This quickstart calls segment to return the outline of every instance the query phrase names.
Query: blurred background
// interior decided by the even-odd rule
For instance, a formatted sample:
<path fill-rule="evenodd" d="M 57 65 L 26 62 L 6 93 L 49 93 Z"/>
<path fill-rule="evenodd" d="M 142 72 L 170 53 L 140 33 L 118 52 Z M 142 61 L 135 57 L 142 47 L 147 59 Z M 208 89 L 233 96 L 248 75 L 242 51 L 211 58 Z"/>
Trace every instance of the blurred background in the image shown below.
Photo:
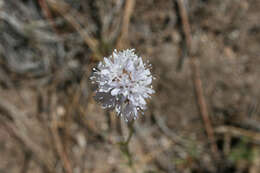
<path fill-rule="evenodd" d="M 206 173 L 256 173 L 260 172 L 260 56 L 260 0 L 105 0 L 0 0 L 0 173 Z M 105 56 L 109 56 L 115 47 L 120 50 L 127 48 L 135 48 L 137 53 L 152 64 L 152 72 L 156 78 L 153 85 L 156 92 L 148 102 L 148 109 L 133 124 L 133 135 L 127 146 L 119 142 L 125 141 L 129 133 L 128 125 L 113 113 L 102 109 L 93 99 L 93 91 L 89 81 L 93 67 Z"/>

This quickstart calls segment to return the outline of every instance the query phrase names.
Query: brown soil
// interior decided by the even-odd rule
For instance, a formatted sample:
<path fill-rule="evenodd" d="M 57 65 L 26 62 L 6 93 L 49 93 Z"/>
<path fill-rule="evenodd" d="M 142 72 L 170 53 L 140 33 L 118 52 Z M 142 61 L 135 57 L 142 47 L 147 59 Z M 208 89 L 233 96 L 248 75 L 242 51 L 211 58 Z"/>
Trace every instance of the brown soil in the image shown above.
<path fill-rule="evenodd" d="M 183 0 L 191 27 L 192 41 L 192 52 L 199 62 L 199 71 L 210 120 L 213 127 L 218 149 L 217 159 L 210 149 L 211 143 L 208 136 L 197 105 L 191 69 L 189 65 L 190 58 L 185 45 L 182 23 L 176 1 L 170 0 L 136 0 L 126 37 L 120 46 L 126 48 L 135 48 L 137 53 L 152 64 L 152 71 L 156 79 L 153 84 L 156 91 L 149 102 L 147 111 L 134 122 L 134 132 L 127 149 L 119 143 L 127 138 L 129 130 L 126 123 L 119 118 L 112 112 L 105 111 L 94 101 L 92 87 L 89 81 L 91 70 L 103 56 L 108 56 L 116 46 L 115 42 L 120 36 L 121 25 L 126 10 L 124 0 L 98 1 L 82 0 L 0 0 L 0 173 L 44 173 L 48 172 L 63 173 L 81 173 L 85 172 L 102 173 L 125 173 L 129 172 L 148 173 L 178 172 L 183 173 L 257 173 L 260 169 L 260 88 L 260 0 L 195 0 L 191 1 Z"/>

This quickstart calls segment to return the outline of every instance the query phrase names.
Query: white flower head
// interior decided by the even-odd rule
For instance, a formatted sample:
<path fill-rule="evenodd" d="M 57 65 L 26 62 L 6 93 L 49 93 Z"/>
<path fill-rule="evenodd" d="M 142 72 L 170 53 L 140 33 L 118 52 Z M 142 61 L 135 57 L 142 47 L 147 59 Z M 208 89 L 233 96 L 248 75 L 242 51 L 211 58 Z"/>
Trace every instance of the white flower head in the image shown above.
<path fill-rule="evenodd" d="M 97 84 L 95 99 L 100 102 L 103 108 L 115 109 L 116 113 L 122 117 L 127 121 L 134 119 L 138 117 L 139 112 L 143 113 L 146 108 L 146 99 L 150 98 L 150 94 L 153 94 L 152 83 L 153 78 L 149 69 L 150 65 L 144 63 L 141 57 L 137 56 L 134 51 L 134 49 L 126 49 L 128 50 L 120 51 L 114 50 L 113 54 L 107 58 L 105 57 L 103 61 L 98 64 L 97 68 L 93 68 L 93 74 L 91 78 L 92 82 L 93 83 Z"/>

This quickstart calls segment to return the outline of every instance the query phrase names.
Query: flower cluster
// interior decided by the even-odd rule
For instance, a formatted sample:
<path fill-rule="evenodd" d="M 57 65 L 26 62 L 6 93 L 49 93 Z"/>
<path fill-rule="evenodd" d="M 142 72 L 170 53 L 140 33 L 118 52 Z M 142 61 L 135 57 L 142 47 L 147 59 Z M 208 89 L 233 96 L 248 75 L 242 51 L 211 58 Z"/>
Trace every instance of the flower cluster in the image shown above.
<path fill-rule="evenodd" d="M 134 52 L 134 49 L 126 49 L 128 50 L 120 51 L 114 50 L 113 54 L 107 58 L 105 57 L 103 61 L 98 64 L 97 68 L 93 68 L 93 74 L 91 78 L 92 82 L 96 84 L 96 92 L 95 99 L 101 104 L 103 108 L 111 109 L 115 109 L 116 113 L 124 118 L 125 122 L 137 118 L 139 113 L 146 109 L 146 103 L 145 99 L 150 98 L 150 94 L 154 94 L 154 90 L 152 88 L 152 80 L 153 78 L 149 69 L 150 65 L 144 63 L 141 57 L 137 56 Z"/>

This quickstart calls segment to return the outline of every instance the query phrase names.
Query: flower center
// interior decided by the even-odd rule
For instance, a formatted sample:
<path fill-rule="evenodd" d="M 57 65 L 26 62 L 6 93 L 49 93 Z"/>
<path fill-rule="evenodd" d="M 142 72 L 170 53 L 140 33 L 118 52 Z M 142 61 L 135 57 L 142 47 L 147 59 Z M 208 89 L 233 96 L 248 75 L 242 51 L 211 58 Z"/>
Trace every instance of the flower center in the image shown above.
<path fill-rule="evenodd" d="M 130 81 L 131 80 L 132 80 L 131 76 L 131 72 L 129 72 L 124 69 L 123 70 L 123 74 L 127 75 Z"/>

